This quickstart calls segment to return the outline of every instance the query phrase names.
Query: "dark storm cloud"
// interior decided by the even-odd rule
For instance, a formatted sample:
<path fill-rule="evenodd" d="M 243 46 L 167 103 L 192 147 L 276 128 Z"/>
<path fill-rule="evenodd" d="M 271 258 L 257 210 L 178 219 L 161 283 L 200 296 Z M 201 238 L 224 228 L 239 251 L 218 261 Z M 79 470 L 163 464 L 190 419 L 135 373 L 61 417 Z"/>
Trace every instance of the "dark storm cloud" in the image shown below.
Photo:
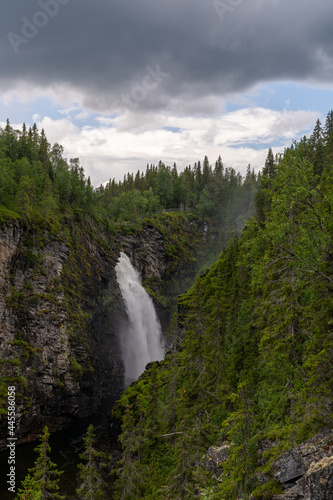
<path fill-rule="evenodd" d="M 190 105 L 191 101 L 244 90 L 258 82 L 282 79 L 299 81 L 309 79 L 325 83 L 333 81 L 333 40 L 331 24 L 333 16 L 333 2 L 329 0 L 227 0 L 167 0 L 48 0 L 31 1 L 13 0 L 3 6 L 0 23 L 1 35 L 1 64 L 0 87 L 3 91 L 14 89 L 16 82 L 55 88 L 66 87 L 81 93 L 83 105 L 100 112 L 112 112 L 122 99 L 136 89 L 135 109 L 146 108 L 176 108 L 180 111 Z M 151 71 L 164 75 L 152 80 Z M 36 28 L 26 25 L 26 20 L 40 25 Z M 212 111 L 207 104 L 207 112 Z"/>

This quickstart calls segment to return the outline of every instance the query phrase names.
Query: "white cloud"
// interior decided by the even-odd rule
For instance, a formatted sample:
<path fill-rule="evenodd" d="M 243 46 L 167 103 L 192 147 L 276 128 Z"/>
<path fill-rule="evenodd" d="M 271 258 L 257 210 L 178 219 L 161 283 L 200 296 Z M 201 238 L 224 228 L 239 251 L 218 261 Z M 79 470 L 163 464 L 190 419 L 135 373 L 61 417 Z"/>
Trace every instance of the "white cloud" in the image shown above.
<path fill-rule="evenodd" d="M 95 125 L 81 127 L 73 123 L 69 116 L 57 120 L 47 116 L 42 118 L 38 115 L 33 116 L 39 129 L 44 129 L 51 144 L 57 142 L 63 145 L 67 159 L 79 157 L 87 175 L 91 176 L 92 183 L 96 186 L 110 178 L 121 179 L 129 171 L 145 170 L 146 164 L 155 163 L 161 160 L 170 165 L 176 162 L 180 170 L 187 165 L 203 159 L 206 154 L 212 164 L 221 155 L 225 166 L 232 167 L 244 174 L 249 162 L 256 171 L 262 168 L 267 154 L 268 145 L 283 144 L 273 149 L 274 153 L 282 151 L 284 146 L 289 146 L 292 139 L 297 139 L 312 128 L 317 118 L 317 113 L 304 111 L 277 111 L 265 108 L 253 107 L 226 113 L 214 118 L 182 117 L 163 114 L 147 114 L 143 117 L 129 112 L 114 118 L 98 117 Z M 257 148 L 260 144 L 264 145 L 262 150 Z M 166 129 L 172 127 L 176 132 Z"/>
<path fill-rule="evenodd" d="M 157 163 L 160 159 L 171 165 L 176 162 L 180 169 L 203 158 L 206 154 L 212 164 L 221 155 L 225 165 L 244 173 L 249 162 L 255 170 L 262 169 L 268 148 L 257 150 L 252 143 L 273 144 L 278 142 L 288 146 L 293 138 L 297 139 L 312 127 L 317 117 L 317 113 L 302 111 L 278 111 L 262 108 L 245 108 L 222 115 L 217 118 L 191 118 L 158 114 L 153 118 L 147 114 L 144 127 L 140 128 L 136 116 L 130 115 L 114 118 L 98 117 L 96 126 L 78 127 L 67 118 L 56 120 L 46 117 L 37 121 L 38 129 L 44 128 L 50 143 L 58 142 L 64 146 L 67 158 L 79 157 L 87 175 L 90 175 L 95 186 L 111 178 L 122 179 L 124 174 L 130 171 L 144 170 L 147 163 Z M 175 133 L 162 127 L 174 127 L 181 130 Z M 275 152 L 283 151 L 283 146 L 275 148 Z M 128 129 L 123 125 L 126 121 Z"/>
<path fill-rule="evenodd" d="M 88 118 L 89 116 L 89 112 L 85 111 L 83 111 L 74 116 L 75 119 L 78 120 L 84 120 Z"/>

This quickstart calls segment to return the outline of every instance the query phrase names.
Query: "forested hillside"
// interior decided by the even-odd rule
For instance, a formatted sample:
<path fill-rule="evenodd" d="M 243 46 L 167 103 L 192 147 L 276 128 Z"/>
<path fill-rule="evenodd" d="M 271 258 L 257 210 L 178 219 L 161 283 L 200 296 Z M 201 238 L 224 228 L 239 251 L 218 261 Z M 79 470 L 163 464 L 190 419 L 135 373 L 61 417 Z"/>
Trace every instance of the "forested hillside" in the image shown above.
<path fill-rule="evenodd" d="M 135 384 L 129 387 L 114 410 L 114 418 L 122 422 L 121 444 L 124 452 L 118 465 L 115 499 L 167 499 L 186 498 L 229 499 L 268 498 L 283 491 L 271 475 L 273 460 L 284 451 L 332 425 L 333 325 L 333 114 L 331 110 L 323 129 L 318 121 L 310 138 L 305 137 L 276 158 L 269 152 L 256 196 L 256 213 L 247 223 L 241 237 L 235 235 L 213 266 L 202 274 L 188 292 L 180 297 L 172 331 L 172 345 L 163 362 L 152 364 Z M 218 480 L 204 468 L 202 460 L 209 446 L 223 444 L 229 452 L 222 466 L 222 475 Z"/>
<path fill-rule="evenodd" d="M 245 219 L 254 212 L 253 197 L 257 187 L 258 177 L 249 166 L 245 178 L 231 168 L 224 168 L 220 156 L 213 167 L 206 156 L 202 165 L 200 161 L 178 173 L 176 163 L 171 168 L 160 161 L 157 165 L 147 165 L 145 172 L 139 170 L 135 175 L 128 173 L 121 182 L 113 179 L 95 189 L 91 184 L 90 177 L 86 178 L 82 167 L 78 158 L 68 160 L 63 157 L 63 147 L 58 144 L 50 145 L 43 129 L 40 134 L 36 125 L 28 129 L 23 125 L 22 131 L 13 129 L 8 121 L 4 130 L 0 130 L 0 208 L 1 220 L 20 218 L 33 223 L 63 222 L 67 217 L 80 220 L 89 218 L 104 225 L 105 229 L 113 232 L 116 228 L 115 224 L 129 223 L 137 227 L 144 217 L 157 213 L 164 209 L 193 212 L 202 220 L 208 220 L 218 231 L 217 245 L 220 250 L 228 237 L 227 232 L 232 232 L 243 227 Z M 223 226 L 223 234 L 218 230 Z"/>

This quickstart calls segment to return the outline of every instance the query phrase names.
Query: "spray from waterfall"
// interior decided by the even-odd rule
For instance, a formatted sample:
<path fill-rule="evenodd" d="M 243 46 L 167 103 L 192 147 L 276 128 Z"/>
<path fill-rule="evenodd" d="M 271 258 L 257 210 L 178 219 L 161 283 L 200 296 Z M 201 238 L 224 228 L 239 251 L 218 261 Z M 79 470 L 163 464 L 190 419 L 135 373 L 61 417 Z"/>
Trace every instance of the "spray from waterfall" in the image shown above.
<path fill-rule="evenodd" d="M 115 268 L 117 276 L 117 280 L 123 297 L 128 317 L 128 325 L 126 331 L 122 332 L 121 342 L 125 367 L 125 377 L 127 381 L 136 380 L 144 370 L 147 363 L 161 360 L 165 354 L 162 345 L 162 338 L 161 327 L 155 311 L 153 301 L 142 286 L 140 276 L 133 267 L 128 256 L 121 252 L 118 262 Z"/>

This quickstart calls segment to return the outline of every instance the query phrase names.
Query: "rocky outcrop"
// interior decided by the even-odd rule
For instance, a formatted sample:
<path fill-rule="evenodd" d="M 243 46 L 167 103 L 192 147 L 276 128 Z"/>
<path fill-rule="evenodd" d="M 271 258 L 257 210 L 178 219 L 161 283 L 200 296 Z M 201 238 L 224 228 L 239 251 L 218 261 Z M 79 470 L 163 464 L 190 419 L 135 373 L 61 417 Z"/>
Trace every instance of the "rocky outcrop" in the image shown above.
<path fill-rule="evenodd" d="M 21 232 L 20 226 L 17 224 L 12 224 L 8 227 L 7 227 L 1 231 L 0 248 L 0 285 L 3 286 L 7 271 L 9 267 L 12 258 L 16 251 L 18 244 L 20 240 Z"/>
<path fill-rule="evenodd" d="M 273 500 L 333 500 L 333 431 L 330 430 L 316 436 L 296 447 L 284 454 L 275 461 L 273 469 L 273 475 L 276 480 L 281 483 L 285 490 L 284 494 L 272 496 Z"/>
<path fill-rule="evenodd" d="M 8 290 L 8 278 L 12 259 L 16 252 L 20 240 L 21 234 L 21 230 L 18 224 L 13 224 L 1 231 L 0 244 L 0 289 L 4 291 L 0 295 L 0 319 L 1 331 L 4 335 L 4 326 L 1 320 L 4 311 L 6 307 L 6 290 Z"/>
<path fill-rule="evenodd" d="M 207 453 L 203 458 L 201 462 L 202 467 L 211 473 L 217 479 L 221 478 L 223 471 L 221 466 L 228 458 L 228 452 L 230 448 L 230 442 L 226 441 L 219 446 L 212 446 L 208 449 Z"/>
<path fill-rule="evenodd" d="M 165 247 L 165 242 L 161 233 L 154 226 L 150 225 L 143 229 L 140 235 L 128 235 L 118 234 L 116 237 L 121 250 L 125 252 L 129 256 L 134 267 L 140 272 L 141 276 L 148 278 L 152 278 L 157 281 L 161 281 L 168 266 L 168 262 Z"/>
<path fill-rule="evenodd" d="M 250 500 L 261 500 L 265 499 L 276 500 L 333 500 L 333 430 L 327 430 L 301 444 L 280 456 L 273 464 L 272 476 L 260 473 L 258 479 L 261 485 L 271 482 L 273 476 L 274 480 L 281 485 L 277 490 L 285 491 L 280 494 L 270 494 L 266 491 L 265 495 L 250 495 Z M 223 463 L 227 460 L 231 443 L 226 441 L 219 446 L 211 446 L 201 461 L 201 466 L 212 474 L 217 481 L 221 481 L 223 474 Z M 258 455 L 258 466 L 264 465 L 263 453 L 278 443 L 266 440 L 261 442 Z"/>

